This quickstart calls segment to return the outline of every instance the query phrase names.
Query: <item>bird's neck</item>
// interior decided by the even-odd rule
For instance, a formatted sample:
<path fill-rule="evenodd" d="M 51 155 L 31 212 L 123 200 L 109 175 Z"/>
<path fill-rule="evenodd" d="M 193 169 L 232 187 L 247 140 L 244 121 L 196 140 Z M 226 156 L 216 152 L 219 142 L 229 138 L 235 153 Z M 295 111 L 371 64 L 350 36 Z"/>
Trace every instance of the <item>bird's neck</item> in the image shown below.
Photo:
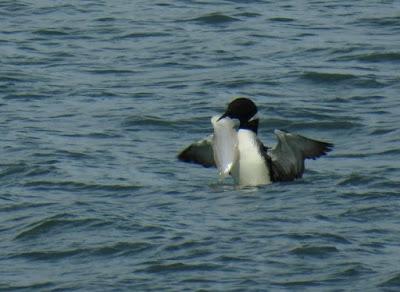
<path fill-rule="evenodd" d="M 250 130 L 257 134 L 258 130 L 259 119 L 257 117 L 256 119 L 246 120 L 240 120 L 240 122 L 239 129 L 243 129 Z"/>

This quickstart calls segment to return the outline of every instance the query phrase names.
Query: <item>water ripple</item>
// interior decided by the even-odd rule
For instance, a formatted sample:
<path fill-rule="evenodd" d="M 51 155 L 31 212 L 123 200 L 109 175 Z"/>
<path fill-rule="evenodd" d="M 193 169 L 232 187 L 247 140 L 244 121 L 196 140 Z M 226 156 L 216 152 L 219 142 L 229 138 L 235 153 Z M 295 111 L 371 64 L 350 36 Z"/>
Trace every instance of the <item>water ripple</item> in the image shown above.
<path fill-rule="evenodd" d="M 131 33 L 115 37 L 116 40 L 121 39 L 134 39 L 143 38 L 158 37 L 162 37 L 171 36 L 171 34 L 170 33 L 160 32 L 133 32 L 135 33 Z"/>
<path fill-rule="evenodd" d="M 152 244 L 145 242 L 118 242 L 110 246 L 102 246 L 86 248 L 82 248 L 57 250 L 52 251 L 52 250 L 39 251 L 21 252 L 13 257 L 21 258 L 19 257 L 26 258 L 32 260 L 44 261 L 61 259 L 74 257 L 75 256 L 83 256 L 87 257 L 92 256 L 97 256 L 101 257 L 110 256 L 129 256 L 142 253 L 142 252 L 155 248 Z"/>
<path fill-rule="evenodd" d="M 314 82 L 333 83 L 337 83 L 350 80 L 354 80 L 358 77 L 352 74 L 340 73 L 315 72 L 305 72 L 302 77 L 307 80 L 313 81 Z"/>
<path fill-rule="evenodd" d="M 89 226 L 93 224 L 97 224 L 99 221 L 98 219 L 90 218 L 74 218 L 70 216 L 61 214 L 47 218 L 43 219 L 37 222 L 31 224 L 15 236 L 15 240 L 27 240 L 41 236 L 42 236 L 48 233 L 57 232 L 62 232 L 63 229 L 70 228 Z"/>
<path fill-rule="evenodd" d="M 42 181 L 38 180 L 36 181 L 32 181 L 24 183 L 24 186 L 44 190 L 67 190 L 71 191 L 75 190 L 110 191 L 134 191 L 139 189 L 143 186 L 135 185 L 125 185 L 115 184 L 111 185 L 97 184 L 93 184 L 81 182 L 73 181 Z"/>
<path fill-rule="evenodd" d="M 0 290 L 155 291 L 209 291 L 342 290 L 395 290 L 399 286 L 398 257 L 399 187 L 399 65 L 400 53 L 397 40 L 400 31 L 397 1 L 329 1 L 201 1 L 74 1 L 22 1 L 2 0 L 0 6 L 2 19 L 0 73 L 0 183 L 0 249 Z M 215 170 L 183 164 L 176 160 L 177 151 L 211 133 L 210 116 L 223 113 L 225 105 L 235 96 L 249 96 L 257 102 L 261 122 L 260 137 L 274 141 L 273 128 L 285 129 L 313 138 L 334 142 L 337 147 L 327 157 L 307 162 L 305 178 L 291 183 L 280 183 L 254 188 L 236 188 L 230 179 L 219 181 Z"/>
<path fill-rule="evenodd" d="M 332 256 L 333 256 L 340 251 L 335 247 L 333 246 L 314 246 L 307 245 L 299 247 L 298 247 L 291 250 L 291 254 L 292 253 L 298 256 L 307 256 L 321 258 Z"/>
<path fill-rule="evenodd" d="M 146 268 L 142 270 L 138 270 L 137 272 L 158 273 L 166 274 L 167 273 L 188 272 L 193 271 L 197 272 L 208 271 L 217 271 L 223 267 L 221 265 L 213 264 L 202 263 L 198 264 L 186 264 L 181 262 L 177 262 L 175 263 L 166 264 L 160 263 L 155 263 L 151 264 Z"/>
<path fill-rule="evenodd" d="M 379 286 L 384 287 L 391 287 L 397 289 L 400 285 L 400 273 L 397 273 L 393 275 L 388 279 L 382 282 Z"/>
<path fill-rule="evenodd" d="M 375 26 L 385 28 L 391 27 L 394 28 L 400 28 L 400 17 L 398 16 L 394 16 L 392 17 L 377 17 L 363 18 L 359 20 L 358 20 L 356 24 L 364 24 L 368 26 Z"/>
<path fill-rule="evenodd" d="M 365 62 L 399 62 L 400 60 L 400 53 L 398 52 L 373 52 L 375 53 L 358 54 L 360 55 L 345 56 L 337 58 L 336 59 L 336 60 L 341 61 L 353 61 L 353 60 Z"/>
<path fill-rule="evenodd" d="M 226 24 L 227 23 L 239 21 L 239 19 L 234 17 L 229 16 L 221 13 L 216 12 L 216 13 L 207 14 L 202 16 L 186 20 L 184 21 L 196 22 L 201 24 L 212 25 Z"/>

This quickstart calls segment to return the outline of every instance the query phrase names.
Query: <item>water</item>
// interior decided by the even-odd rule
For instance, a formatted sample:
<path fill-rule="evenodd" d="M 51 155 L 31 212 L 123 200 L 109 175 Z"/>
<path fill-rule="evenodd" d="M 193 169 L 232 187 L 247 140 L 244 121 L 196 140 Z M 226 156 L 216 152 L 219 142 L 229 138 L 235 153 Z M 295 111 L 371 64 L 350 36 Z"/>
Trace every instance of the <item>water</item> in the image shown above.
<path fill-rule="evenodd" d="M 347 290 L 398 290 L 400 285 L 399 178 L 400 98 L 400 21 L 398 1 L 176 1 L 4 1 L 0 2 L 0 99 L 0 183 L 0 289 L 7 291 L 108 291 L 121 290 L 186 291 Z M 210 117 L 222 112 L 232 96 L 251 96 L 259 106 L 262 120 L 259 134 L 266 145 L 274 144 L 273 128 L 281 128 L 335 143 L 336 149 L 325 158 L 308 162 L 304 178 L 291 183 L 281 183 L 255 188 L 236 189 L 230 180 L 218 182 L 216 170 L 178 162 L 175 155 L 188 144 L 209 134 L 211 130 Z"/>

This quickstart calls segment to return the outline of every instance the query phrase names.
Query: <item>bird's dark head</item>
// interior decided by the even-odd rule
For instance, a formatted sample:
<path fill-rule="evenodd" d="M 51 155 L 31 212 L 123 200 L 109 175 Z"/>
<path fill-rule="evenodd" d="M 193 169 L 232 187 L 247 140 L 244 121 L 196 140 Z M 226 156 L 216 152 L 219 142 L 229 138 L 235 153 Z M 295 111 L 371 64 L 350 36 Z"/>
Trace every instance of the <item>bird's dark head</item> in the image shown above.
<path fill-rule="evenodd" d="M 240 97 L 232 101 L 228 106 L 225 112 L 218 120 L 228 117 L 232 119 L 238 119 L 241 123 L 245 123 L 247 122 L 256 115 L 257 111 L 257 107 L 254 103 L 254 102 L 249 99 L 244 97 Z"/>

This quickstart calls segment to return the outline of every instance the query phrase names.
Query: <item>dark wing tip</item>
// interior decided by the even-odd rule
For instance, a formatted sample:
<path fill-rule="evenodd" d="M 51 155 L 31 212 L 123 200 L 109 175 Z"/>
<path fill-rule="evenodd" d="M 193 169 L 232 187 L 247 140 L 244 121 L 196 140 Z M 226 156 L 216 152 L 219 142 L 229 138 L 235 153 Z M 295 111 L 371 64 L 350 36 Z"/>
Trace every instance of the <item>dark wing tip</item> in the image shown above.
<path fill-rule="evenodd" d="M 325 154 L 333 150 L 333 149 L 335 145 L 332 143 L 326 142 L 322 142 L 325 143 L 325 152 L 326 152 Z"/>
<path fill-rule="evenodd" d="M 202 165 L 202 166 L 207 168 L 215 166 L 215 163 L 213 159 L 212 152 L 205 151 L 196 144 L 192 144 L 183 150 L 177 155 L 177 159 L 182 162 L 198 164 Z"/>
<path fill-rule="evenodd" d="M 333 143 L 318 141 L 314 140 L 313 142 L 315 143 L 312 150 L 309 154 L 305 156 L 305 158 L 314 159 L 318 158 L 322 156 L 326 155 L 333 150 L 334 146 L 334 144 Z"/>
<path fill-rule="evenodd" d="M 177 156 L 178 160 L 182 161 L 183 162 L 190 162 L 190 157 L 188 155 L 189 148 L 192 146 L 190 146 L 186 148 L 180 152 Z"/>
<path fill-rule="evenodd" d="M 192 163 L 190 162 L 195 162 L 196 158 L 196 156 L 191 155 L 193 151 L 193 145 L 191 145 L 189 146 L 180 152 L 177 156 L 178 160 L 182 161 L 183 162 Z"/>

